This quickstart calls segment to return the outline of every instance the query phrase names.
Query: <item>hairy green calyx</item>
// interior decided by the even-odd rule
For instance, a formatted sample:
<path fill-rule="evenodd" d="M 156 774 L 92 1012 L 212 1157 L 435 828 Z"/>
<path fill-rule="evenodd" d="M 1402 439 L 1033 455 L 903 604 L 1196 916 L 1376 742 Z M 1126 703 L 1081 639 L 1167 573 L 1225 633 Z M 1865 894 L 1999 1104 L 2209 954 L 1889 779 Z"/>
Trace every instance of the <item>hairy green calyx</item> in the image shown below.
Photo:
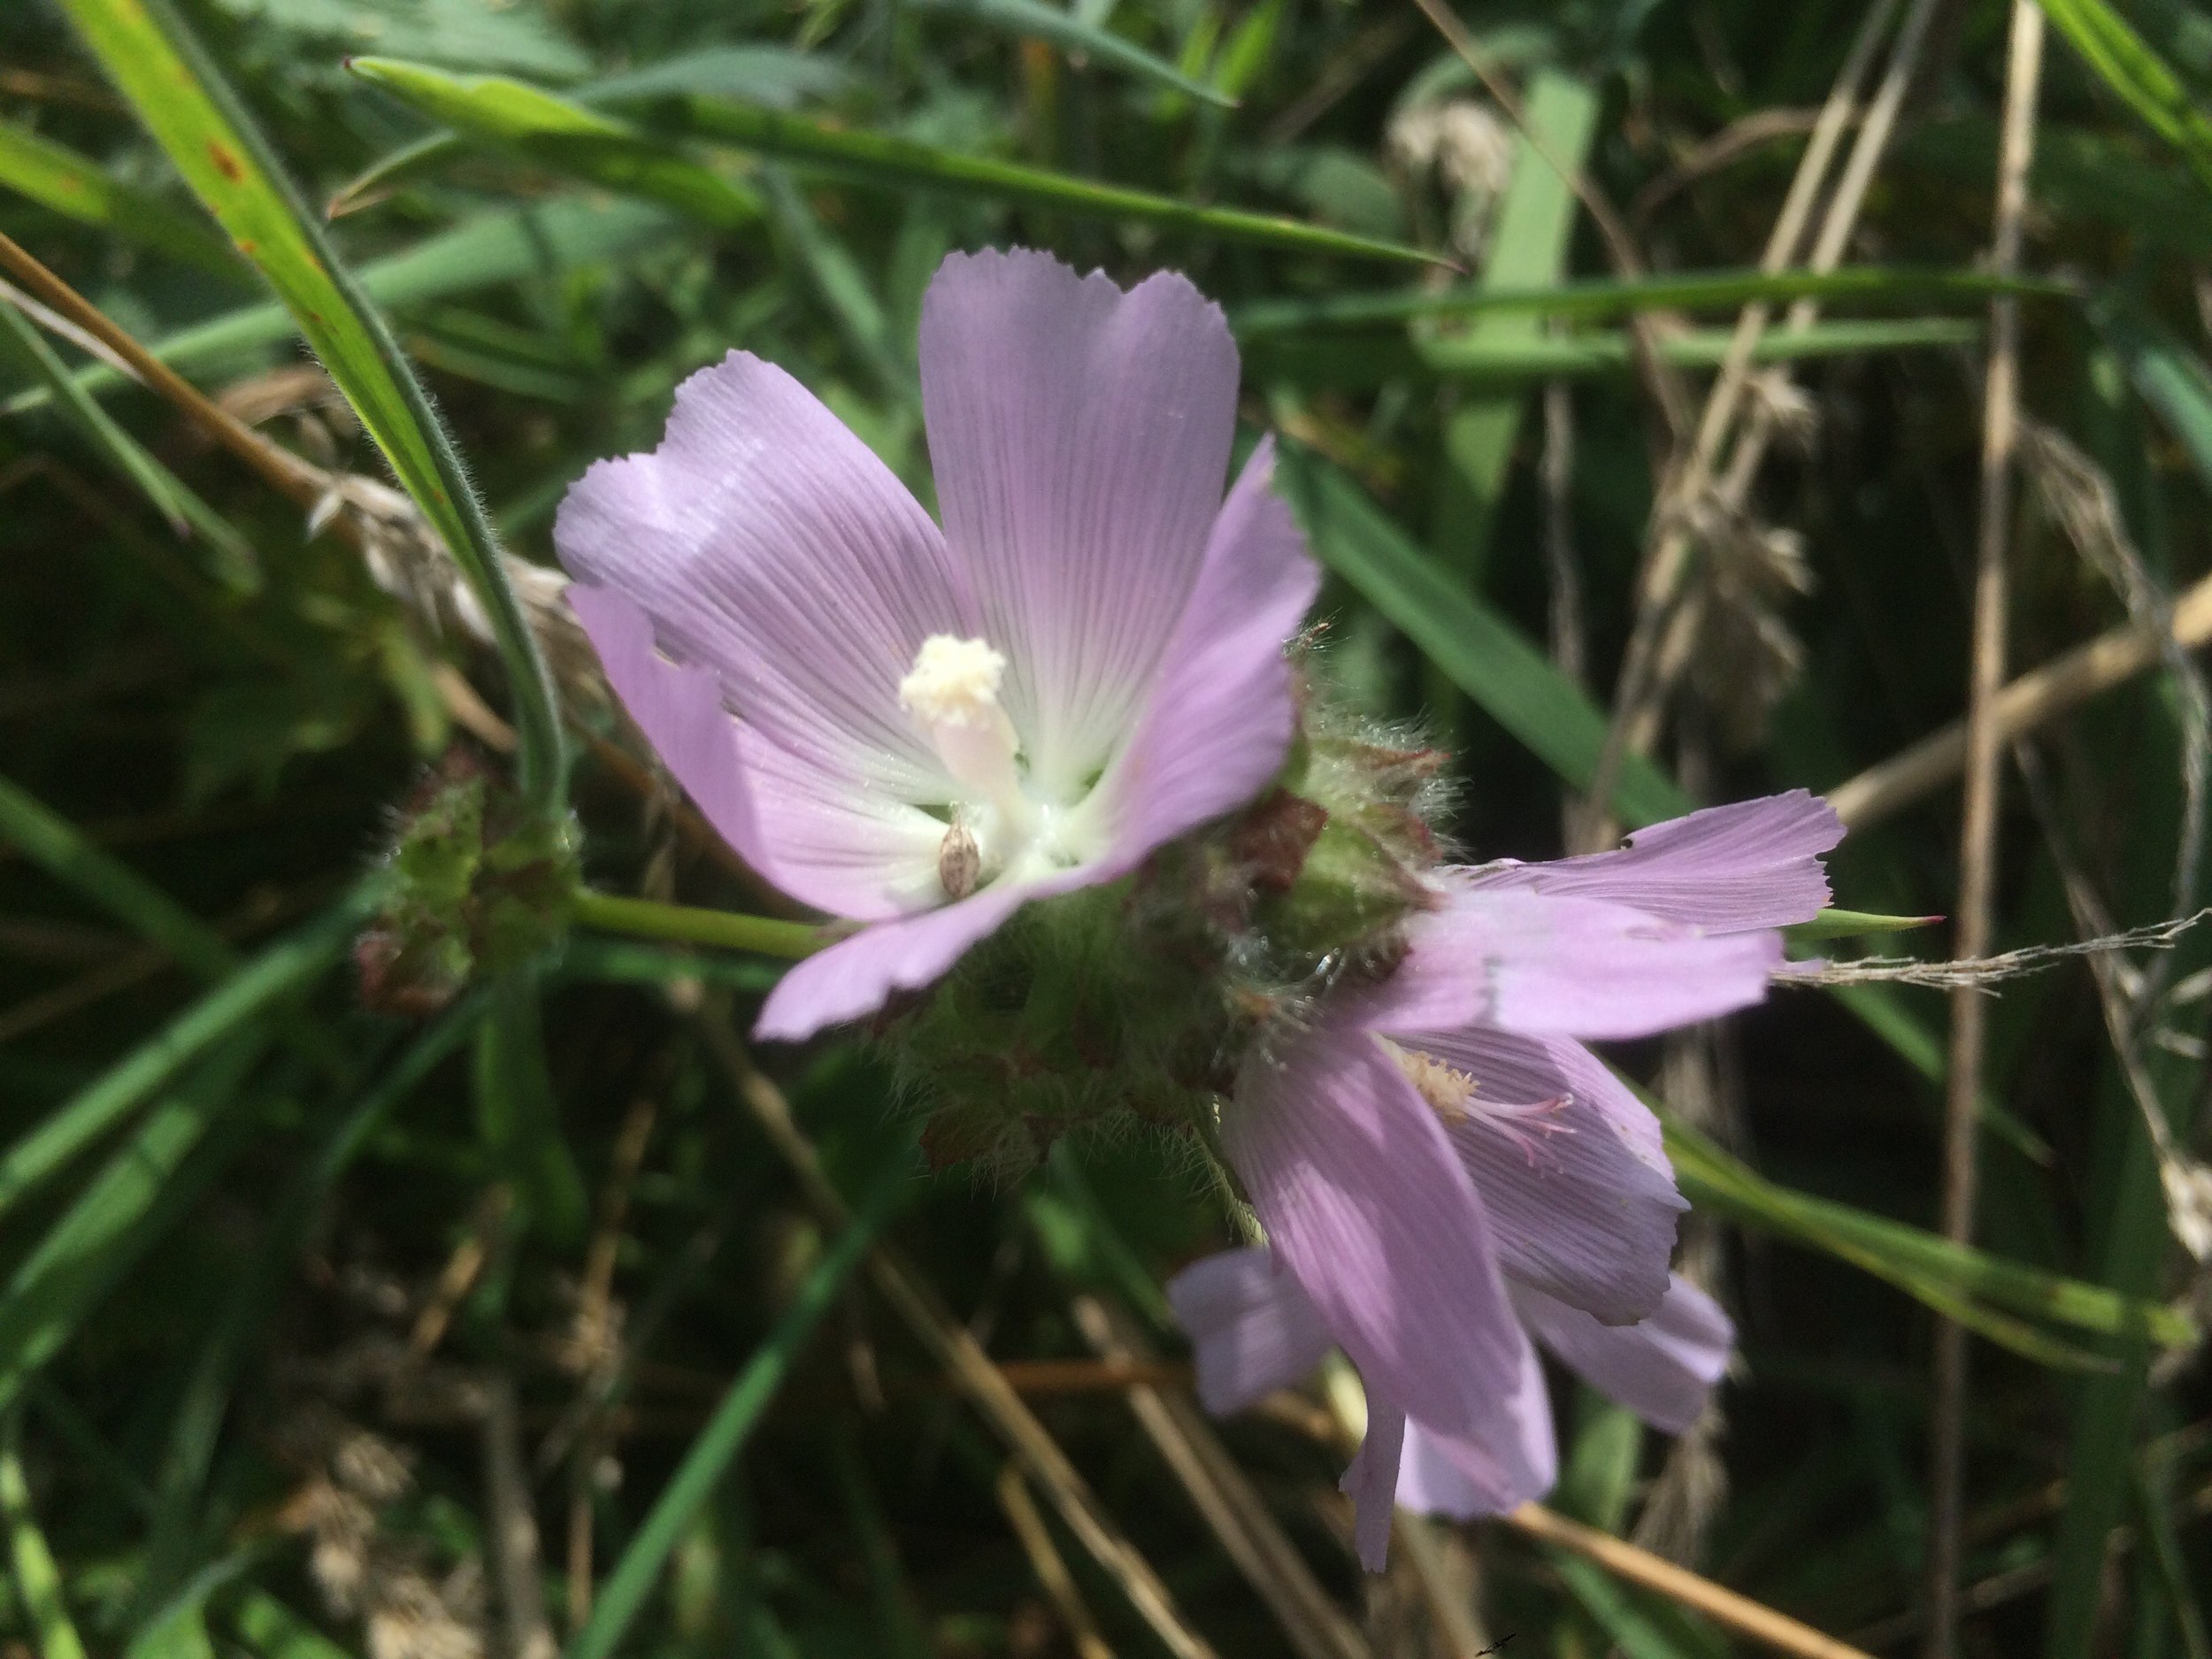
<path fill-rule="evenodd" d="M 927 1119 L 923 1147 L 937 1166 L 972 1162 L 1004 1179 L 1020 1174 L 1064 1134 L 1151 1130 L 1209 1141 L 1219 1103 L 1253 1050 L 1303 1018 L 1318 993 L 1340 980 L 1386 977 L 1402 955 L 1404 921 L 1431 900 L 1424 875 L 1438 860 L 1423 806 L 1443 758 L 1437 751 L 1392 746 L 1335 729 L 1309 704 L 1302 732 L 1276 785 L 1239 814 L 1163 848 L 1123 880 L 1029 905 L 965 956 L 944 980 L 878 1019 L 877 1031 Z"/>

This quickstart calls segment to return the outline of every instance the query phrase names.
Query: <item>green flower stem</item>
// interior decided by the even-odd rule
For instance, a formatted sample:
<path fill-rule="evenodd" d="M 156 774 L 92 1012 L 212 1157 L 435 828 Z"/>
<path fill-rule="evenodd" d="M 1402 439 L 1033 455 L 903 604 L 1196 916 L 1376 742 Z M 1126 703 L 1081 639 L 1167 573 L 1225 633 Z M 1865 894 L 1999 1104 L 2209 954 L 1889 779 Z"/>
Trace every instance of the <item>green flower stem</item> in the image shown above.
<path fill-rule="evenodd" d="M 613 895 L 586 889 L 577 894 L 573 915 L 576 924 L 610 933 L 751 952 L 789 959 L 806 956 L 829 942 L 819 926 Z"/>

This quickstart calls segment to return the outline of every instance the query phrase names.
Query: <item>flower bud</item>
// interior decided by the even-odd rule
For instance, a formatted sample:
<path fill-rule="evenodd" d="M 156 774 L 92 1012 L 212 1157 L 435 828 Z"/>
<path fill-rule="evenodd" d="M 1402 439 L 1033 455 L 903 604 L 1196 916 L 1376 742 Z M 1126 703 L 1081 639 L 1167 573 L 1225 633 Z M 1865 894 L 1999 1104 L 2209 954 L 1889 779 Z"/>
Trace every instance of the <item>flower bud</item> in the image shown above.
<path fill-rule="evenodd" d="M 380 913 L 355 946 L 363 1000 L 372 1007 L 419 1017 L 442 1008 L 477 977 L 501 974 L 554 949 L 565 932 L 580 877 L 575 837 L 571 821 L 525 814 L 509 787 L 468 751 L 456 748 L 423 780 L 399 810 L 396 828 L 384 861 L 390 883 Z"/>

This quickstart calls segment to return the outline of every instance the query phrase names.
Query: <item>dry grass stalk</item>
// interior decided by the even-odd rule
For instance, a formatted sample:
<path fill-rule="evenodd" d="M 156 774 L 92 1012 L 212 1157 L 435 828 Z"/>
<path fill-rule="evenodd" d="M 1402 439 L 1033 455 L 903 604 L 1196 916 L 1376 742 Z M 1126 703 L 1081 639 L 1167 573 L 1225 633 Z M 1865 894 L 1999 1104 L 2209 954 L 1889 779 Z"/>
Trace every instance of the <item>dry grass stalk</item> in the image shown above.
<path fill-rule="evenodd" d="M 454 1248 L 412 1324 L 407 1346 L 411 1360 L 419 1364 L 434 1353 L 497 1246 L 513 1202 L 513 1190 L 503 1183 L 488 1188 L 478 1203 L 466 1233 Z"/>
<path fill-rule="evenodd" d="M 1106 1643 L 1024 1481 L 1018 1462 L 1010 1461 L 1003 1466 L 996 1484 L 996 1496 L 1040 1584 L 1054 1605 L 1080 1659 L 1114 1659 L 1111 1647 Z"/>
<path fill-rule="evenodd" d="M 1793 1659 L 1871 1659 L 1871 1655 L 1735 1592 L 1602 1532 L 1571 1520 L 1534 1503 L 1525 1503 L 1502 1518 L 1505 1523 L 1531 1538 L 1586 1557 L 1625 1581 L 1673 1600 L 1734 1633 Z"/>
<path fill-rule="evenodd" d="M 1993 710 L 2005 682 L 2015 457 L 2018 442 L 2019 314 L 2017 299 L 2006 295 L 1992 301 L 1990 358 L 1985 377 L 1956 952 L 1965 961 L 1986 956 L 1993 933 L 2001 741 Z M 1947 1659 L 1957 1651 L 1968 1354 L 1967 1331 L 1955 1321 L 1939 1317 L 1935 1333 L 1930 1463 L 1929 1621 L 1925 1650 L 1932 1659 Z M 1970 985 L 1953 991 L 1946 1087 L 1940 1232 L 1954 1243 L 1971 1243 L 1977 1196 L 1978 1110 L 1986 1037 L 1986 1002 Z M 1992 265 L 1999 275 L 2015 274 L 2019 268 L 2041 62 L 2042 14 L 2033 0 L 2014 0 L 1995 200 Z"/>
<path fill-rule="evenodd" d="M 2165 949 L 2212 915 L 2212 907 L 2187 916 L 2062 944 L 2025 947 L 1985 956 L 1932 962 L 1879 957 L 1788 971 L 1778 977 L 1777 983 L 1786 986 L 1827 986 L 1870 983 L 1899 983 L 1951 989 L 1981 989 L 2002 981 L 2024 977 L 2076 957 L 2103 958 L 2133 949 Z"/>
<path fill-rule="evenodd" d="M 2162 657 L 2181 700 L 2184 799 L 2170 908 L 2177 915 L 2196 905 L 2208 794 L 2208 774 L 2212 774 L 2212 692 L 2198 665 L 2173 637 L 2174 609 L 2170 597 L 2147 567 L 2128 534 L 2110 479 L 2086 455 L 2055 429 L 2029 420 L 2022 426 L 2024 460 L 2038 499 L 2083 557 L 2118 595 L 2134 624 L 2162 641 Z"/>
<path fill-rule="evenodd" d="M 1247 1580 L 1275 1615 L 1290 1645 L 1304 1659 L 1368 1659 L 1370 1647 L 1324 1591 L 1203 1417 L 1186 1396 L 1137 1384 L 1127 1390 L 1128 1406 Z M 1078 1296 L 1071 1307 L 1077 1326 L 1094 1351 L 1110 1363 L 1137 1365 L 1157 1360 L 1135 1322 L 1094 1296 Z"/>
<path fill-rule="evenodd" d="M 966 1330 L 949 1314 L 928 1283 L 887 1243 L 879 1243 L 870 1249 L 865 1268 L 878 1290 L 1003 1441 L 1086 1549 L 1121 1588 L 1133 1607 L 1177 1659 L 1218 1659 L 1214 1649 L 1186 1620 L 1157 1572 L 1121 1532 L 1072 1463 Z M 828 1226 L 843 1226 L 851 1211 L 823 1172 L 813 1148 L 800 1131 L 780 1091 L 755 1065 L 730 1026 L 726 1010 L 712 1010 L 696 1022 L 703 1039 L 795 1177 L 810 1205 Z"/>
<path fill-rule="evenodd" d="M 1612 718 L 1591 789 L 1593 800 L 1607 800 L 1624 753 L 1648 751 L 1667 700 L 1667 687 L 1691 654 L 1697 630 L 1673 627 L 1694 534 L 1684 517 L 1712 493 L 1723 449 L 1750 386 L 1752 356 L 1770 319 L 1770 307 L 1756 303 L 1741 311 L 1728 354 L 1706 400 L 1689 452 L 1661 490 L 1653 517 L 1651 541 L 1639 577 L 1635 621 L 1621 668 Z M 1855 38 L 1813 130 L 1759 263 L 1762 272 L 1780 272 L 1791 266 L 1845 133 L 1856 121 L 1859 134 L 1827 208 L 1808 264 L 1813 269 L 1832 268 L 1847 240 L 1916 68 L 1919 46 L 1933 9 L 1933 0 L 1916 0 L 1899 33 L 1882 83 L 1862 115 L 1859 99 L 1897 0 L 1878 0 Z M 1753 432 L 1738 442 L 1729 473 L 1737 489 L 1747 489 L 1771 420 L 1755 412 Z M 1590 848 L 1611 844 L 1617 826 L 1592 821 Z M 1789 314 L 1793 327 L 1810 320 L 1813 311 L 1801 303 Z M 1726 518 L 1743 517 L 1739 495 Z"/>
<path fill-rule="evenodd" d="M 1436 1636 L 1448 1659 L 1484 1659 L 1501 1651 L 1503 1644 L 1492 1641 L 1477 1612 L 1479 1585 L 1474 1576 L 1472 1554 L 1456 1530 L 1402 1509 L 1394 1516 L 1393 1540 L 1405 1557 L 1419 1584 Z"/>
<path fill-rule="evenodd" d="M 1528 126 L 1518 98 L 1503 81 L 1456 16 L 1439 0 L 1416 0 L 1417 4 L 1530 145 L 1532 152 L 1563 180 L 1590 216 L 1615 272 L 1626 279 L 1644 274 L 1648 269 L 1626 224 L 1606 195 L 1583 170 L 1569 166 L 1543 138 Z M 1659 355 L 1651 317 L 1632 311 L 1627 319 L 1639 374 L 1678 444 L 1687 433 L 1689 402 L 1685 377 Z"/>
<path fill-rule="evenodd" d="M 513 1379 L 503 1371 L 488 1375 L 481 1386 L 487 1517 L 492 1562 L 500 1594 L 505 1659 L 553 1659 L 557 1648 L 544 1617 L 539 1534 L 520 1444 L 519 1417 Z"/>
<path fill-rule="evenodd" d="M 1996 733 L 2008 743 L 2017 740 L 2078 704 L 2161 664 L 2170 647 L 2193 650 L 2212 642 L 2212 576 L 2187 588 L 2172 607 L 2170 627 L 2162 632 L 2131 623 L 2115 627 L 2009 682 L 1993 701 L 1990 713 Z M 1847 826 L 1855 832 L 1866 829 L 1945 787 L 1963 764 L 1966 748 L 1964 723 L 1956 721 L 1824 793 Z"/>

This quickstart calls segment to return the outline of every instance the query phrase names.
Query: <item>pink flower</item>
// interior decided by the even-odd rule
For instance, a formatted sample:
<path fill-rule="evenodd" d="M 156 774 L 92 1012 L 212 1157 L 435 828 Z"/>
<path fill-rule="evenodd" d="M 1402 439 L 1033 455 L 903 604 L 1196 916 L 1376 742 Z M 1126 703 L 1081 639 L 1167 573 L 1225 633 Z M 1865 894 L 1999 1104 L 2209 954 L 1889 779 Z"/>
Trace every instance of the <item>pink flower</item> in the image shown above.
<path fill-rule="evenodd" d="M 1318 577 L 1287 511 L 1269 488 L 1272 450 L 1263 443 L 1224 501 L 1239 365 L 1222 313 L 1180 276 L 1162 273 L 1127 291 L 1030 251 L 950 257 L 926 296 L 918 348 L 924 408 L 943 530 L 853 434 L 783 371 L 739 351 L 683 384 L 659 449 L 593 466 L 563 502 L 555 533 L 574 606 L 622 703 L 711 823 L 763 875 L 798 900 L 862 926 L 787 973 L 761 1012 L 759 1035 L 792 1039 L 874 1012 L 895 992 L 926 986 L 1026 902 L 1117 878 L 1156 848 L 1251 799 L 1283 763 L 1296 720 L 1284 649 L 1317 589 Z"/>
<path fill-rule="evenodd" d="M 1549 1487 L 1556 1475 L 1551 1409 L 1532 1347 L 1523 1344 L 1521 1382 L 1492 1405 L 1499 1422 L 1491 1439 L 1474 1447 L 1428 1431 L 1394 1409 L 1371 1401 L 1370 1434 L 1343 1483 L 1357 1502 L 1363 1559 L 1379 1568 L 1391 1505 L 1462 1519 L 1504 1512 Z M 1696 1420 L 1724 1369 L 1734 1336 L 1730 1320 L 1711 1298 L 1679 1276 L 1671 1276 L 1658 1308 L 1646 1320 L 1608 1326 L 1586 1311 L 1509 1279 L 1507 1295 L 1522 1329 L 1607 1396 L 1663 1431 L 1680 1433 Z M 1263 1247 L 1248 1247 L 1205 1257 L 1178 1275 L 1167 1288 L 1174 1310 L 1195 1343 L 1197 1389 L 1207 1409 L 1225 1416 L 1307 1376 L 1334 1343 L 1325 1322 L 1294 1279 Z"/>
<path fill-rule="evenodd" d="M 1386 979 L 1326 998 L 1312 1023 L 1283 1045 L 1248 1056 L 1219 1122 L 1220 1142 L 1266 1231 L 1272 1257 L 1227 1257 L 1191 1270 L 1173 1291 L 1217 1399 L 1235 1400 L 1333 1341 L 1360 1369 L 1371 1399 L 1368 1439 L 1346 1480 L 1359 1503 L 1362 1558 L 1380 1566 L 1408 1417 L 1418 1427 L 1420 1480 L 1454 1509 L 1471 1493 L 1484 1508 L 1507 1508 L 1548 1487 L 1555 1464 L 1542 1386 L 1525 1327 L 1627 1394 L 1663 1387 L 1675 1406 L 1686 1399 L 1666 1371 L 1701 1376 L 1726 1340 L 1685 1286 L 1670 1296 L 1669 1262 L 1682 1208 L 1655 1118 L 1582 1042 L 1643 1036 L 1757 1002 L 1783 957 L 1778 926 L 1811 918 L 1828 898 L 1819 858 L 1843 833 L 1832 809 L 1802 791 L 1694 814 L 1638 833 L 1624 849 L 1563 862 L 1437 871 L 1438 906 L 1409 921 L 1406 957 Z"/>

